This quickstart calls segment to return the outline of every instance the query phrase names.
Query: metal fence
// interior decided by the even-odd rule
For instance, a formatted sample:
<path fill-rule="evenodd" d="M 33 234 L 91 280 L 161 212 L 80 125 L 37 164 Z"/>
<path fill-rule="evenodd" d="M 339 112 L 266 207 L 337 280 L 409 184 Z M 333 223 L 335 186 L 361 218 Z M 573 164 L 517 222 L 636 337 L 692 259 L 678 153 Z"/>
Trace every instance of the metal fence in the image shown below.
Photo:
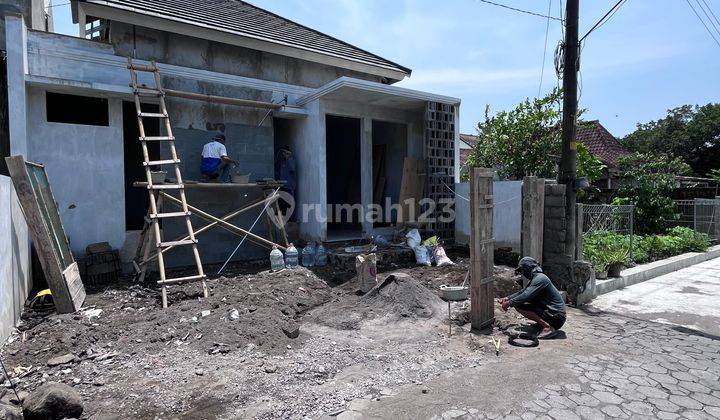
<path fill-rule="evenodd" d="M 601 205 L 577 204 L 577 223 L 576 230 L 577 234 L 576 259 L 583 259 L 583 236 L 592 233 L 602 231 L 615 233 L 629 236 L 629 243 L 628 256 L 630 261 L 634 261 L 632 248 L 633 240 L 634 205 Z"/>
<path fill-rule="evenodd" d="M 674 218 L 666 221 L 668 228 L 679 226 L 690 228 L 698 232 L 704 233 L 714 240 L 720 240 L 720 198 L 711 199 L 703 198 L 697 198 L 690 200 L 675 200 L 675 209 Z"/>

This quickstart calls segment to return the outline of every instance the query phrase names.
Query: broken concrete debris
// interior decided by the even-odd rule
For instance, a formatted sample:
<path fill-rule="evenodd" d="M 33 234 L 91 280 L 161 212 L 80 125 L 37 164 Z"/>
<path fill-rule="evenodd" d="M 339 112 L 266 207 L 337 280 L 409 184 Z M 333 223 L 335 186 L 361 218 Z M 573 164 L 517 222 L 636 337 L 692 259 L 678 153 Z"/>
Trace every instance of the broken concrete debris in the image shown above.
<path fill-rule="evenodd" d="M 47 361 L 47 365 L 51 367 L 62 365 L 74 362 L 76 359 L 75 355 L 71 354 L 66 354 L 64 355 L 52 358 Z"/>
<path fill-rule="evenodd" d="M 80 395 L 71 387 L 67 385 L 59 383 L 47 383 L 42 385 L 25 399 L 23 412 L 25 420 L 59 420 L 67 418 L 80 418 L 84 410 L 84 407 Z"/>

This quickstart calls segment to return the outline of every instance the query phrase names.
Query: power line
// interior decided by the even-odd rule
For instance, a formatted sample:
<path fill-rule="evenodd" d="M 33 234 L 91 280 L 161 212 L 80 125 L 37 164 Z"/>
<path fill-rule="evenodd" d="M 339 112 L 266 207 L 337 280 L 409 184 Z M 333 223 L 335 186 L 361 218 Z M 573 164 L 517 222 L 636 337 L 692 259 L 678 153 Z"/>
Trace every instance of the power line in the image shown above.
<path fill-rule="evenodd" d="M 539 17 L 562 21 L 561 19 L 549 15 L 544 15 L 530 11 L 525 10 L 516 8 L 502 4 L 487 0 L 478 0 L 482 2 L 511 10 L 532 15 Z"/>
<path fill-rule="evenodd" d="M 720 35 L 720 29 L 713 21 L 711 17 L 702 5 L 699 0 L 696 0 L 696 2 L 707 18 L 712 27 L 717 31 L 718 35 Z"/>
<path fill-rule="evenodd" d="M 702 0 L 706 7 L 713 17 L 716 23 L 718 23 L 719 26 L 720 24 L 720 22 L 710 6 L 706 1 L 707 0 Z"/>
<path fill-rule="evenodd" d="M 626 0 L 620 0 L 609 10 L 605 14 L 601 19 L 597 21 L 585 35 L 581 38 L 580 38 L 579 42 L 581 42 L 591 34 L 595 30 L 604 24 L 608 20 L 610 19 Z"/>
<path fill-rule="evenodd" d="M 712 32 L 705 23 L 704 21 L 692 5 L 689 0 L 685 0 L 705 28 L 708 33 L 719 47 L 720 47 L 720 41 L 716 38 Z"/>
<path fill-rule="evenodd" d="M 537 98 L 539 98 L 541 94 L 544 74 L 544 70 L 546 62 L 546 57 L 548 41 L 549 28 L 550 24 L 550 17 L 549 19 L 552 4 L 552 0 L 548 0 L 548 17 L 546 25 L 545 40 L 541 69 L 540 79 Z"/>

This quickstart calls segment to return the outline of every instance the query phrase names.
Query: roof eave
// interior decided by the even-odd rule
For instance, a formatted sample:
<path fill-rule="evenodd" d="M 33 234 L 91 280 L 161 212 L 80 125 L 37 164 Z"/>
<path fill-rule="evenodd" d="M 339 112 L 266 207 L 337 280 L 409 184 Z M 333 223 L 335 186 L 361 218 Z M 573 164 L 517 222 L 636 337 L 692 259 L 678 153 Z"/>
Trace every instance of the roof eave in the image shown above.
<path fill-rule="evenodd" d="M 184 35 L 262 51 L 342 68 L 385 78 L 392 82 L 401 81 L 412 73 L 409 69 L 394 68 L 367 63 L 299 47 L 236 34 L 216 28 L 194 22 L 186 22 L 147 12 L 137 13 L 131 8 L 124 8 L 117 5 L 110 6 L 105 4 L 78 2 L 77 7 L 81 8 L 86 14 L 125 23 Z"/>

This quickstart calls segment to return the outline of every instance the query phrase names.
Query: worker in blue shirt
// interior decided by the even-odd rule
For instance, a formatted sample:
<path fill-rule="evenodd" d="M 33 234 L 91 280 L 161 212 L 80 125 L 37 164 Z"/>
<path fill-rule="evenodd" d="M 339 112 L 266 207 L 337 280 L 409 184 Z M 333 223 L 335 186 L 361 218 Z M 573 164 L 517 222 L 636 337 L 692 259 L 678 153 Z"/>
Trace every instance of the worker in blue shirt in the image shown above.
<path fill-rule="evenodd" d="M 226 138 L 224 134 L 216 134 L 210 142 L 204 145 L 202 153 L 201 172 L 206 179 L 210 180 L 214 180 L 219 178 L 221 182 L 230 182 L 230 166 L 236 166 L 238 162 L 228 157 L 225 144 Z"/>
<path fill-rule="evenodd" d="M 537 323 L 542 329 L 537 339 L 549 339 L 555 337 L 566 321 L 566 309 L 564 300 L 549 278 L 545 275 L 537 262 L 532 257 L 523 257 L 520 261 L 518 267 L 515 272 L 530 280 L 529 284 L 520 291 L 499 300 L 502 310 L 506 311 L 513 306 L 518 312 L 526 318 Z"/>

